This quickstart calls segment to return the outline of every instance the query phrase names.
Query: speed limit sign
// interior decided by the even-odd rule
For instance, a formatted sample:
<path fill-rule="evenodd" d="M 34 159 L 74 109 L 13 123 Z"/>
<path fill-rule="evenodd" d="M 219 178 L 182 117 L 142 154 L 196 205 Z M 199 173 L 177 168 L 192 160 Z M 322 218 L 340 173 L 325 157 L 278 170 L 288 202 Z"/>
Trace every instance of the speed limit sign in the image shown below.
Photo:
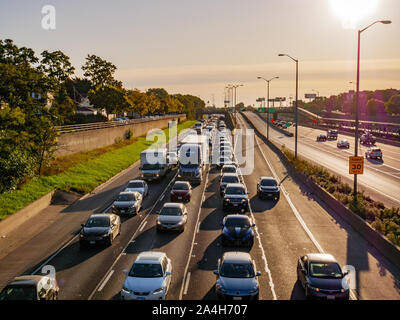
<path fill-rule="evenodd" d="M 364 164 L 364 159 L 363 157 L 359 157 L 351 156 L 353 157 L 349 157 L 349 174 L 363 174 Z"/>

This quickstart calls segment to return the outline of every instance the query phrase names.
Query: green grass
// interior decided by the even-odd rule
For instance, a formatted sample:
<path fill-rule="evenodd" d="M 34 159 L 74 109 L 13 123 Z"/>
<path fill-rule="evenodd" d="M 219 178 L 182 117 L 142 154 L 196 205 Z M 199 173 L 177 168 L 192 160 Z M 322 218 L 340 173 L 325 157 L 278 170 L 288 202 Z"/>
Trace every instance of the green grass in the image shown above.
<path fill-rule="evenodd" d="M 84 194 L 89 192 L 115 175 L 128 167 L 140 159 L 140 153 L 152 145 L 154 141 L 146 141 L 146 137 L 140 137 L 132 141 L 133 143 L 105 153 L 73 166 L 59 174 L 52 175 L 33 178 L 19 189 L 6 192 L 0 195 L 0 220 L 4 219 L 10 215 L 26 206 L 52 190 L 57 189 L 68 191 L 72 191 Z M 186 121 L 178 125 L 178 133 L 183 130 L 192 126 L 197 121 Z M 167 141 L 170 139 L 168 129 L 164 130 Z"/>

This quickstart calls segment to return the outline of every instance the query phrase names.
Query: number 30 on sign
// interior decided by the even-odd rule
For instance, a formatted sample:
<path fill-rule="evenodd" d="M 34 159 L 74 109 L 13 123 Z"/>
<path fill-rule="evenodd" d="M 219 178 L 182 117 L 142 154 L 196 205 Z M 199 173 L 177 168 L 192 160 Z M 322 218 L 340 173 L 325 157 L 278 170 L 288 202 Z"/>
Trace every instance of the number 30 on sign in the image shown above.
<path fill-rule="evenodd" d="M 349 174 L 363 174 L 364 164 L 364 158 L 362 157 L 356 157 L 352 156 L 354 157 L 349 157 Z"/>

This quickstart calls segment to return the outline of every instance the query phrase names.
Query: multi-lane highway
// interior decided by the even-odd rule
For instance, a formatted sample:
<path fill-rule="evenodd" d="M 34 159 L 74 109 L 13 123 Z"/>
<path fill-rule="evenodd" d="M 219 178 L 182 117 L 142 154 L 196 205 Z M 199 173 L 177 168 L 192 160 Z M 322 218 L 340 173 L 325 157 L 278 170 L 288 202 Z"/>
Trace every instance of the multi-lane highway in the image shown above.
<path fill-rule="evenodd" d="M 318 199 L 308 193 L 307 187 L 287 177 L 287 172 L 276 156 L 259 138 L 254 139 L 254 170 L 248 174 L 244 173 L 245 164 L 240 165 L 243 170 L 240 178 L 249 191 L 250 209 L 248 214 L 255 224 L 255 240 L 252 249 L 241 249 L 223 248 L 220 242 L 221 229 L 220 224 L 225 214 L 222 209 L 222 197 L 218 194 L 220 171 L 213 165 L 207 167 L 202 183 L 194 188 L 191 200 L 187 205 L 188 221 L 184 233 L 157 233 L 155 226 L 157 213 L 164 203 L 169 201 L 169 193 L 177 171 L 172 171 L 159 183 L 151 183 L 149 195 L 144 202 L 143 208 L 139 215 L 128 218 L 123 217 L 121 233 L 110 247 L 98 247 L 81 250 L 76 234 L 81 225 L 91 214 L 99 212 L 110 212 L 110 205 L 129 180 L 139 176 L 139 163 L 133 166 L 91 195 L 68 207 L 59 208 L 60 212 L 47 214 L 55 216 L 48 227 L 42 229 L 1 256 L 0 288 L 14 276 L 24 273 L 39 272 L 43 264 L 54 266 L 60 289 L 59 299 L 118 299 L 125 277 L 123 270 L 129 269 L 140 252 L 152 250 L 165 252 L 172 262 L 172 280 L 167 299 L 216 299 L 215 286 L 216 277 L 213 273 L 217 266 L 217 261 L 225 251 L 239 250 L 249 252 L 254 259 L 257 268 L 262 274 L 259 278 L 261 300 L 286 299 L 305 299 L 304 292 L 297 280 L 296 264 L 299 257 L 309 252 L 324 252 L 334 254 L 341 266 L 352 265 L 357 270 L 351 299 L 400 299 L 400 269 L 389 262 L 353 229 L 332 212 Z M 281 182 L 281 199 L 277 202 L 257 199 L 256 183 L 261 176 L 272 176 Z M 250 126 L 238 114 L 238 127 L 245 130 Z M 253 161 L 249 156 L 251 152 L 245 138 L 240 138 L 245 146 L 248 161 Z"/>
<path fill-rule="evenodd" d="M 374 199 L 382 202 L 389 206 L 400 207 L 400 161 L 399 157 L 400 151 L 400 147 L 393 146 L 377 142 L 375 147 L 379 147 L 383 153 L 383 161 L 370 159 L 365 159 L 364 174 L 358 176 L 358 182 L 361 190 L 363 190 Z M 354 138 L 344 135 L 339 135 L 339 139 L 347 139 L 350 143 L 350 149 L 339 149 L 336 144 L 338 142 L 334 140 L 323 142 L 317 142 L 316 139 L 319 134 L 326 134 L 326 132 L 321 130 L 299 126 L 298 135 L 298 154 L 306 159 L 324 167 L 340 176 L 351 185 L 353 176 L 349 174 L 348 157 L 354 155 Z M 270 139 L 279 145 L 283 145 L 290 150 L 294 150 L 294 138 L 285 135 L 275 130 L 271 124 L 270 129 Z M 251 112 L 244 113 L 261 132 L 266 133 L 266 123 L 255 114 Z M 359 145 L 359 155 L 364 157 L 367 147 Z M 293 127 L 289 130 L 294 132 Z"/>

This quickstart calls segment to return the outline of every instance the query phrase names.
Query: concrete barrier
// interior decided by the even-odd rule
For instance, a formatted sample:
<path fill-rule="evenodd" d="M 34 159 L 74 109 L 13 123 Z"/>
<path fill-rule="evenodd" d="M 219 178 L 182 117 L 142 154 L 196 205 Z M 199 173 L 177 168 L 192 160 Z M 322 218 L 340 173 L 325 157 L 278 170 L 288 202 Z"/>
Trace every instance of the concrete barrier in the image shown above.
<path fill-rule="evenodd" d="M 149 130 L 157 128 L 164 129 L 168 127 L 168 122 L 174 120 L 178 122 L 185 121 L 187 116 L 178 116 L 165 119 L 145 120 L 143 122 L 114 127 L 63 134 L 58 137 L 58 148 L 55 154 L 57 157 L 84 151 L 108 146 L 114 144 L 119 139 L 124 140 L 125 136 L 129 130 L 132 130 L 132 138 L 143 136 L 145 136 Z"/>
<path fill-rule="evenodd" d="M 51 201 L 55 191 L 54 189 L 37 200 L 31 203 L 22 209 L 16 212 L 0 222 L 0 236 L 6 236 L 25 222 L 30 219 L 34 217 L 51 204 Z"/>
<path fill-rule="evenodd" d="M 277 145 L 272 142 L 267 140 L 265 136 L 260 132 L 248 118 L 247 116 L 242 113 L 242 115 L 259 138 L 271 148 L 278 156 L 288 171 L 291 176 L 296 178 L 309 188 L 311 189 L 311 192 L 324 202 L 327 206 L 337 214 L 351 226 L 365 239 L 370 243 L 389 260 L 396 265 L 400 265 L 400 247 L 395 245 L 383 235 L 374 229 L 370 224 L 354 213 L 345 206 L 324 189 L 317 184 L 309 177 L 297 170 L 292 163 L 290 163 L 286 156 Z"/>
<path fill-rule="evenodd" d="M 276 126 L 272 124 L 270 124 L 270 127 L 279 132 L 286 135 L 286 136 L 293 137 L 293 133 L 290 132 L 286 130 L 279 128 Z M 257 115 L 265 122 L 267 122 L 267 119 L 263 117 L 260 113 L 256 112 L 253 112 Z"/>

